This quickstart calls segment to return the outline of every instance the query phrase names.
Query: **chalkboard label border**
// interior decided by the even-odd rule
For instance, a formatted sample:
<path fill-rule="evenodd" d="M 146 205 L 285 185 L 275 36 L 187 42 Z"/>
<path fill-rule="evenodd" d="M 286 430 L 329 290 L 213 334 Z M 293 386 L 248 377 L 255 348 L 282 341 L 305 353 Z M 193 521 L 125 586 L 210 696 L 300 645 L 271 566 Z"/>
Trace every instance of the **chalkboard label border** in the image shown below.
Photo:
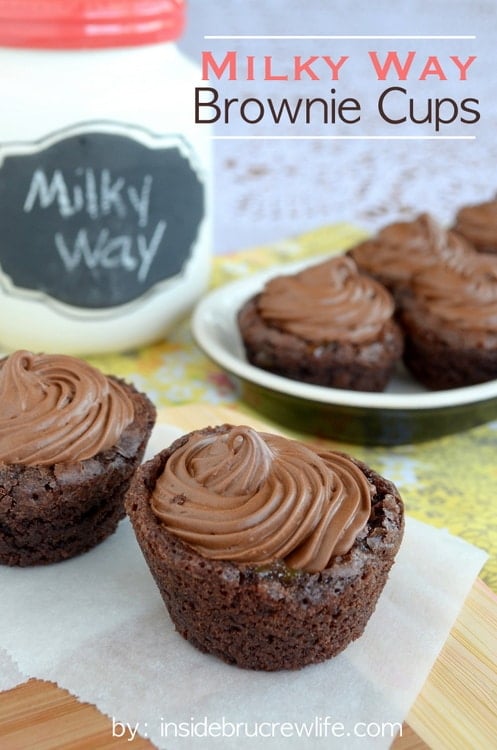
<path fill-rule="evenodd" d="M 29 156 L 44 150 L 59 142 L 71 137 L 93 134 L 106 134 L 125 137 L 134 140 L 145 147 L 153 150 L 176 148 L 187 161 L 205 191 L 206 182 L 205 174 L 193 149 L 184 136 L 179 133 L 160 134 L 144 127 L 105 119 L 82 121 L 51 132 L 40 138 L 32 141 L 12 141 L 0 143 L 0 170 L 6 158 Z M 205 231 L 206 211 L 204 205 L 204 214 L 198 226 L 195 240 L 191 245 L 189 257 L 179 273 L 155 284 L 138 297 L 130 301 L 108 308 L 85 308 L 72 305 L 52 297 L 45 292 L 16 286 L 0 266 L 0 288 L 6 296 L 37 303 L 51 309 L 67 318 L 79 321 L 89 320 L 109 320 L 132 312 L 154 297 L 165 292 L 171 286 L 189 274 L 190 265 L 194 262 L 198 245 Z"/>

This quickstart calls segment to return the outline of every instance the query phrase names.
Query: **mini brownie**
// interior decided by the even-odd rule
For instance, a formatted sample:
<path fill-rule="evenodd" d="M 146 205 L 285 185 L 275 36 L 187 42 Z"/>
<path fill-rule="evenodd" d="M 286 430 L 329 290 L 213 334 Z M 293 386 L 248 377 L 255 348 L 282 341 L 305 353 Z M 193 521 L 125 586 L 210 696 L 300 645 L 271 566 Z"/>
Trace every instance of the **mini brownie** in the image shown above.
<path fill-rule="evenodd" d="M 0 362 L 0 562 L 14 567 L 57 562 L 89 550 L 114 532 L 119 521 L 124 515 L 124 496 L 136 467 L 141 461 L 155 418 L 155 408 L 146 396 L 124 381 L 106 376 L 82 361 L 63 355 L 37 355 L 20 350 Z"/>
<path fill-rule="evenodd" d="M 348 256 L 352 257 L 361 271 L 370 275 L 388 288 L 396 299 L 410 283 L 413 276 L 418 272 L 442 260 L 470 252 L 472 248 L 462 237 L 444 229 L 436 220 L 426 212 L 411 221 L 395 222 L 386 226 L 373 237 L 364 241 L 347 251 Z"/>
<path fill-rule="evenodd" d="M 248 361 L 257 367 L 288 378 L 321 386 L 367 391 L 383 391 L 402 352 L 402 333 L 393 319 L 394 303 L 388 291 L 373 279 L 359 272 L 353 260 L 344 256 L 337 256 L 292 275 L 282 275 L 269 281 L 261 292 L 247 301 L 238 313 L 238 324 Z"/>
<path fill-rule="evenodd" d="M 468 386 L 497 378 L 497 256 L 476 253 L 465 258 L 434 266 L 414 276 L 411 292 L 403 296 L 401 320 L 406 335 L 404 361 L 409 370 L 425 387 L 434 390 Z"/>
<path fill-rule="evenodd" d="M 126 498 L 126 507 L 145 558 L 178 633 L 199 649 L 240 667 L 268 671 L 299 668 L 331 658 L 362 634 L 386 581 L 404 532 L 403 504 L 395 486 L 362 463 L 342 453 L 311 448 L 300 443 L 243 426 L 220 425 L 187 434 L 138 469 Z"/>
<path fill-rule="evenodd" d="M 472 244 L 477 251 L 481 252 L 497 254 L 497 197 L 493 200 L 473 205 L 462 207 L 457 213 L 453 230 L 459 234 Z"/>

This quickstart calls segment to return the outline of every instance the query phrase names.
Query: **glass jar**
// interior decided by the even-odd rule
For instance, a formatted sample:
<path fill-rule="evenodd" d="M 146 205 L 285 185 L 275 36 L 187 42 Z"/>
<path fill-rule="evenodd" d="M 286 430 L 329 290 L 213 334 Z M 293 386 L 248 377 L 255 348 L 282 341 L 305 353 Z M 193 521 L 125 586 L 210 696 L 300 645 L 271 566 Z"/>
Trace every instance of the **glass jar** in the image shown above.
<path fill-rule="evenodd" d="M 210 199 L 211 143 L 208 129 L 195 127 L 191 102 L 201 73 L 174 45 L 184 26 L 184 3 L 177 0 L 0 0 L 0 95 L 4 106 L 0 123 L 0 347 L 81 354 L 128 350 L 164 337 L 207 287 L 210 264 Z"/>

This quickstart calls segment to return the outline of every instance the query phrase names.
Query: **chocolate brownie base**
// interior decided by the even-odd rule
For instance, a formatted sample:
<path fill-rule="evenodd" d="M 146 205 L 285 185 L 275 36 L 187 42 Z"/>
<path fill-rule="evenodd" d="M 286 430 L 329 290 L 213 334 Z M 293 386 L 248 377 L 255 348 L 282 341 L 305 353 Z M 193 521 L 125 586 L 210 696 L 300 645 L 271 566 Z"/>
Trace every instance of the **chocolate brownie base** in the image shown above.
<path fill-rule="evenodd" d="M 114 532 L 120 519 L 124 517 L 124 496 L 134 472 L 141 460 L 155 420 L 155 407 L 145 395 L 139 393 L 130 385 L 124 384 L 132 399 L 135 410 L 135 419 L 124 431 L 116 446 L 84 461 L 59 463 L 52 466 L 27 466 L 19 464 L 0 464 L 0 563 L 12 566 L 25 566 L 58 562 L 89 550 Z"/>
<path fill-rule="evenodd" d="M 217 656 L 228 663 L 256 670 L 298 669 L 306 665 L 323 661 L 337 654 L 362 634 L 385 583 L 403 535 L 403 505 L 395 486 L 359 462 L 355 462 L 377 488 L 370 520 L 348 554 L 335 558 L 331 566 L 320 573 L 312 574 L 288 569 L 283 562 L 260 567 L 206 559 L 165 529 L 150 507 L 149 496 L 171 453 L 186 441 L 186 436 L 137 470 L 126 499 L 126 507 L 143 553 L 177 631 L 200 650 Z"/>
<path fill-rule="evenodd" d="M 337 342 L 318 345 L 268 325 L 259 314 L 257 306 L 258 295 L 244 304 L 238 315 L 238 323 L 248 361 L 257 367 L 294 380 L 330 387 L 366 391 L 383 391 L 389 380 L 397 362 L 401 357 L 403 345 L 402 335 L 397 325 L 392 321 L 387 323 L 377 341 L 363 345 Z"/>
<path fill-rule="evenodd" d="M 448 341 L 425 321 L 416 319 L 415 314 L 404 312 L 402 319 L 406 335 L 403 359 L 406 366 L 411 373 L 422 385 L 431 390 L 449 389 L 477 384 L 497 378 L 497 338 L 493 349 L 471 344 L 470 340 L 464 341 L 464 335 L 454 336 Z"/>

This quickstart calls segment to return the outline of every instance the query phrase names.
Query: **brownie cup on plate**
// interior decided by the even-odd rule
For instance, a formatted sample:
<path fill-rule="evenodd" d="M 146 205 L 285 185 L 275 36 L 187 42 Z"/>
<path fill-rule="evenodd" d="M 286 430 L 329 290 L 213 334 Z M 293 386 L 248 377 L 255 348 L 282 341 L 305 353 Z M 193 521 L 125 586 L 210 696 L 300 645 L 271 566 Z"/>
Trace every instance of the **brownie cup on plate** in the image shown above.
<path fill-rule="evenodd" d="M 497 256 L 486 254 L 475 253 L 469 256 L 438 264 L 414 276 L 411 292 L 402 299 L 401 321 L 406 335 L 404 359 L 407 367 L 425 387 L 434 390 L 462 387 L 497 379 Z"/>
<path fill-rule="evenodd" d="M 18 351 L 0 361 L 0 563 L 16 567 L 57 562 L 87 551 L 110 535 L 124 515 L 124 496 L 134 471 L 141 461 L 155 418 L 155 408 L 147 397 L 125 382 L 103 374 L 83 361 L 64 355 L 36 354 L 26 351 Z"/>
<path fill-rule="evenodd" d="M 247 427 L 223 424 L 184 435 L 137 470 L 125 502 L 138 541 L 177 631 L 198 649 L 241 667 L 268 671 L 299 668 L 331 658 L 362 634 L 382 591 L 402 538 L 404 525 L 403 504 L 395 486 L 362 463 L 342 453 L 309 447 L 302 443 Z"/>
<path fill-rule="evenodd" d="M 383 391 L 402 352 L 402 333 L 393 318 L 394 302 L 388 291 L 373 279 L 359 272 L 353 260 L 342 255 L 332 258 L 293 274 L 277 276 L 266 283 L 264 289 L 245 303 L 238 313 L 238 324 L 248 361 L 254 366 L 291 379 L 322 386 L 365 391 Z"/>
<path fill-rule="evenodd" d="M 477 251 L 481 252 L 497 254 L 497 197 L 495 199 L 481 203 L 462 207 L 457 213 L 453 230 L 459 234 L 472 244 Z"/>

